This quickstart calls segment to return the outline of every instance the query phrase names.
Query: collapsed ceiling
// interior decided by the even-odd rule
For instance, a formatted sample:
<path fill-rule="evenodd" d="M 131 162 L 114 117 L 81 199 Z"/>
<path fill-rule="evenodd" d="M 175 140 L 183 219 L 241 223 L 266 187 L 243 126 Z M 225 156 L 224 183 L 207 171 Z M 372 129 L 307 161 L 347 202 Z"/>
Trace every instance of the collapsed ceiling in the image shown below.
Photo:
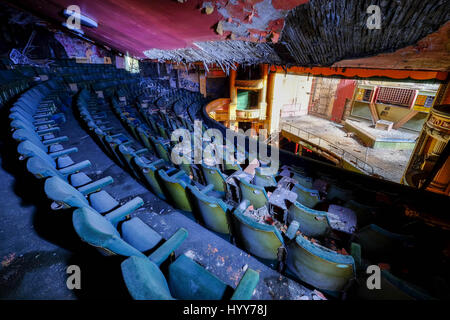
<path fill-rule="evenodd" d="M 82 13 L 98 22 L 98 28 L 82 28 L 86 36 L 108 46 L 136 57 L 185 63 L 200 62 L 219 65 L 225 70 L 233 68 L 235 63 L 244 64 L 254 64 L 261 63 L 308 66 L 356 66 L 384 68 L 419 69 L 445 71 L 450 70 L 450 55 L 448 36 L 450 13 L 450 2 L 445 0 L 241 0 L 130 0 L 126 1 L 114 0 L 93 1 L 89 0 L 15 0 L 15 4 L 45 19 L 60 24 L 65 21 L 62 11 L 70 5 L 78 5 Z M 372 4 L 380 7 L 380 29 L 370 29 L 367 24 L 372 15 L 368 9 Z"/>

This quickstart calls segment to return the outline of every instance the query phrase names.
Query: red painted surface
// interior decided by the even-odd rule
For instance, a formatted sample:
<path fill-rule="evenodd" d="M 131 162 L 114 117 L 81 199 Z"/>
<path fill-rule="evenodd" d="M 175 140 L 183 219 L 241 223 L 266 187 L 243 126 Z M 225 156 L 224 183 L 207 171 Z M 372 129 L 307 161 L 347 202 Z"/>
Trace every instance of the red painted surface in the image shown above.
<path fill-rule="evenodd" d="M 335 98 L 332 111 L 331 120 L 340 123 L 342 119 L 344 113 L 345 105 L 347 99 L 352 99 L 356 85 L 356 81 L 354 80 L 342 79 L 339 83 L 336 91 Z"/>
<path fill-rule="evenodd" d="M 138 57 L 145 57 L 143 51 L 154 48 L 165 49 L 183 48 L 191 45 L 196 41 L 218 40 L 222 38 L 211 27 L 224 17 L 215 10 L 211 15 L 206 15 L 199 9 L 204 1 L 198 0 L 190 0 L 185 3 L 169 0 L 101 0 L 96 1 L 88 0 L 18 0 L 14 3 L 44 18 L 49 18 L 59 23 L 66 20 L 61 12 L 70 5 L 78 5 L 81 9 L 82 14 L 90 17 L 98 22 L 98 28 L 94 29 L 82 27 L 86 36 L 99 41 L 109 46 Z"/>
<path fill-rule="evenodd" d="M 263 0 L 241 0 L 234 2 L 227 0 L 189 0 L 184 3 L 172 0 L 21 0 L 17 0 L 13 3 L 45 19 L 49 19 L 59 24 L 67 19 L 60 13 L 70 5 L 79 5 L 83 14 L 97 21 L 99 26 L 95 29 L 84 27 L 82 28 L 86 36 L 125 53 L 127 52 L 136 57 L 145 58 L 143 52 L 154 48 L 161 49 L 172 49 L 183 48 L 192 46 L 194 42 L 220 40 L 225 39 L 230 33 L 226 32 L 221 36 L 215 32 L 215 25 L 222 20 L 226 20 L 217 10 L 218 5 L 225 7 L 232 20 L 242 24 L 250 24 L 253 16 L 265 14 L 257 11 L 253 6 Z M 284 24 L 284 19 L 274 21 L 263 30 L 255 30 L 256 35 L 267 35 L 273 32 L 275 41 Z M 309 0 L 273 0 L 274 7 L 279 10 L 291 9 L 297 5 L 307 2 Z M 215 10 L 209 16 L 201 11 L 203 2 L 212 2 L 215 6 Z M 259 37 L 252 40 L 259 40 Z"/>

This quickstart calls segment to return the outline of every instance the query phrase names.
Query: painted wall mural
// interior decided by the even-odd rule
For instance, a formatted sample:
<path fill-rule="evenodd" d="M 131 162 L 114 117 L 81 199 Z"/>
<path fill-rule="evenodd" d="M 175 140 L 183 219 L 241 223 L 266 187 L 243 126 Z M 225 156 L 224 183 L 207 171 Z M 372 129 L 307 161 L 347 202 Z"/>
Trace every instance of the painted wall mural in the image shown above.
<path fill-rule="evenodd" d="M 109 57 L 107 51 L 92 44 L 77 38 L 75 38 L 61 32 L 55 33 L 55 38 L 59 41 L 66 51 L 69 58 L 73 58 L 82 59 L 89 63 L 105 63 L 105 61 L 111 63 L 111 59 L 104 59 Z"/>

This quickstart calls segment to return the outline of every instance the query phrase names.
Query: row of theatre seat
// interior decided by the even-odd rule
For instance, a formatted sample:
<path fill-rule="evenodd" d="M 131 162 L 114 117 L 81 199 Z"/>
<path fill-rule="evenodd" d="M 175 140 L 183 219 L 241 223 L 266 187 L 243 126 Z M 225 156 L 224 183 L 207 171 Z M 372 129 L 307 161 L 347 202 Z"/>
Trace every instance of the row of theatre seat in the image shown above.
<path fill-rule="evenodd" d="M 80 238 L 106 254 L 114 254 L 127 257 L 121 264 L 124 281 L 132 297 L 136 299 L 220 299 L 228 288 L 227 285 L 185 255 L 179 256 L 169 267 L 168 280 L 158 267 L 166 260 L 173 257 L 173 253 L 187 237 L 187 231 L 181 228 L 165 242 L 159 234 L 137 217 L 130 218 L 130 214 L 143 205 L 143 200 L 137 197 L 122 205 L 103 189 L 114 181 L 112 177 L 106 177 L 93 181 L 83 170 L 92 165 L 89 160 L 76 163 L 70 157 L 71 153 L 79 152 L 77 148 L 64 148 L 63 143 L 70 138 L 57 135 L 60 130 L 56 123 L 64 123 L 58 109 L 63 105 L 64 96 L 69 94 L 69 88 L 62 86 L 56 81 L 48 81 L 32 88 L 22 95 L 11 109 L 10 116 L 13 139 L 18 143 L 17 149 L 21 160 L 26 162 L 26 168 L 35 177 L 43 181 L 45 194 L 53 202 L 52 206 L 54 210 L 68 208 L 74 209 L 72 217 L 73 227 Z M 85 120 L 114 141 L 124 142 L 101 122 L 104 115 L 95 105 L 86 104 L 81 110 Z M 253 270 L 248 269 L 231 297 L 233 299 L 250 299 L 259 280 L 259 274 Z M 125 85 L 126 81 L 118 80 L 113 85 Z M 197 284 L 194 291 L 190 285 L 193 280 Z M 145 252 L 153 252 L 147 257 Z"/>
<path fill-rule="evenodd" d="M 321 290 L 333 296 L 340 296 L 352 287 L 358 297 L 393 299 L 405 298 L 426 299 L 431 297 L 415 287 L 395 276 L 387 270 L 382 270 L 383 293 L 377 294 L 368 293 L 365 280 L 367 266 L 380 262 L 385 262 L 390 253 L 394 254 L 401 248 L 408 245 L 413 239 L 408 236 L 390 232 L 374 224 L 364 225 L 347 238 L 332 238 L 337 241 L 341 240 L 351 255 L 338 252 L 316 244 L 312 238 L 323 239 L 335 236 L 326 211 L 316 210 L 323 200 L 318 191 L 314 189 L 312 179 L 297 168 L 283 166 L 280 171 L 286 169 L 297 182 L 291 190 L 297 194 L 297 201 L 289 207 L 287 221 L 289 225 L 283 233 L 273 225 L 256 222 L 243 213 L 250 205 L 255 209 L 267 206 L 269 198 L 266 191 L 277 184 L 280 172 L 276 172 L 271 175 L 262 174 L 261 167 L 267 164 L 268 159 L 259 159 L 259 167 L 254 168 L 254 178 L 250 182 L 244 179 L 239 180 L 240 203 L 231 203 L 225 199 L 227 191 L 227 176 L 250 165 L 247 151 L 238 149 L 247 157 L 245 164 L 224 162 L 222 166 L 209 165 L 204 162 L 198 165 L 190 163 L 175 164 L 171 162 L 171 146 L 180 140 L 171 141 L 172 132 L 180 128 L 193 132 L 195 121 L 201 119 L 200 112 L 204 102 L 202 98 L 186 91 L 160 88 L 149 92 L 142 91 L 133 83 L 121 87 L 113 96 L 106 99 L 98 99 L 95 93 L 85 89 L 80 93 L 77 102 L 80 116 L 85 126 L 105 152 L 135 178 L 143 182 L 153 193 L 207 228 L 235 244 L 268 265 L 303 283 Z M 122 135 L 112 136 L 109 132 L 114 129 L 93 121 L 92 117 L 108 109 L 108 105 L 133 138 Z M 358 219 L 365 222 L 367 213 L 371 208 L 360 204 L 350 198 L 348 190 L 333 185 L 329 197 L 336 196 L 357 213 Z M 202 123 L 202 129 L 206 134 L 205 144 L 210 143 L 206 126 Z M 360 252 L 368 256 L 364 260 Z"/>
<path fill-rule="evenodd" d="M 186 128 L 192 132 L 195 120 L 201 119 L 201 109 L 206 102 L 201 96 L 189 92 L 164 88 L 157 84 L 143 91 L 136 77 L 104 78 L 98 74 L 89 76 L 60 75 L 25 92 L 12 107 L 10 115 L 13 138 L 19 143 L 17 149 L 29 172 L 43 181 L 46 194 L 54 202 L 53 209 L 74 208 L 73 225 L 81 239 L 107 253 L 129 257 L 122 264 L 123 276 L 131 296 L 138 299 L 221 299 L 227 286 L 219 279 L 187 257 L 181 254 L 171 265 L 166 276 L 159 269 L 160 262 L 174 257 L 172 253 L 188 235 L 186 230 L 180 229 L 169 239 L 163 242 L 161 236 L 137 217 L 130 219 L 129 215 L 143 204 L 139 196 L 123 205 L 102 189 L 114 182 L 110 176 L 94 181 L 82 171 L 91 164 L 88 160 L 76 163 L 69 157 L 77 148 L 64 149 L 62 143 L 69 138 L 58 136 L 58 124 L 64 123 L 64 116 L 58 109 L 64 109 L 74 87 L 67 84 L 77 84 L 77 112 L 84 125 L 106 153 L 136 178 L 145 183 L 151 191 L 212 231 L 229 240 L 262 261 L 273 267 L 287 264 L 287 270 L 278 268 L 287 275 L 333 295 L 344 292 L 356 278 L 357 287 L 365 287 L 365 268 L 372 263 L 385 262 L 411 241 L 410 237 L 390 232 L 378 226 L 367 224 L 367 214 L 372 208 L 362 205 L 347 195 L 347 190 L 334 186 L 332 194 L 346 201 L 346 206 L 354 210 L 358 217 L 358 230 L 345 244 L 351 255 L 343 255 L 315 244 L 306 237 L 323 238 L 329 237 L 331 228 L 327 212 L 319 210 L 323 198 L 313 187 L 311 178 L 297 168 L 288 168 L 299 183 L 292 189 L 298 194 L 297 202 L 289 208 L 288 223 L 297 227 L 301 233 L 281 232 L 273 226 L 256 222 L 242 214 L 250 204 L 255 208 L 266 205 L 268 197 L 266 190 L 279 179 L 276 173 L 270 176 L 263 175 L 257 167 L 252 182 L 240 181 L 239 188 L 243 201 L 240 206 L 225 202 L 226 176 L 250 164 L 225 163 L 223 167 L 184 164 L 177 166 L 171 163 L 171 133 L 178 128 Z M 419 289 L 395 276 L 387 270 L 382 270 L 382 292 L 372 291 L 367 297 L 393 299 L 404 298 L 425 299 L 431 298 Z M 249 299 L 258 281 L 258 274 L 249 268 L 234 293 L 234 299 Z M 104 119 L 111 109 L 132 136 L 120 133 L 122 128 L 112 128 Z M 195 278 L 200 289 L 192 293 L 188 280 Z M 367 290 L 358 290 L 358 296 L 366 296 Z M 287 254 L 280 255 L 280 248 L 286 248 Z M 96 97 L 100 90 L 105 99 Z M 153 251 L 148 258 L 143 253 Z"/>

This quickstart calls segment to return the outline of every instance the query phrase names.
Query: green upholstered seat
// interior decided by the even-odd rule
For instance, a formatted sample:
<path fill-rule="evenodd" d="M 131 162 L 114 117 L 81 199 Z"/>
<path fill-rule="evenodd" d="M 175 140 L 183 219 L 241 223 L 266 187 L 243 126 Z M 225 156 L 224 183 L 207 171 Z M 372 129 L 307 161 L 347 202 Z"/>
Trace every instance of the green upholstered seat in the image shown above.
<path fill-rule="evenodd" d="M 218 168 L 205 165 L 206 164 L 201 164 L 203 174 L 208 185 L 211 184 L 214 186 L 214 190 L 215 190 L 224 194 L 225 194 L 227 189 L 226 184 L 226 177 Z"/>
<path fill-rule="evenodd" d="M 367 275 L 363 276 L 357 289 L 355 294 L 357 299 L 378 300 L 433 300 L 435 299 L 422 289 L 395 276 L 387 270 L 381 270 L 380 289 L 370 290 L 367 288 L 366 281 Z"/>
<path fill-rule="evenodd" d="M 130 214 L 143 205 L 143 201 L 140 197 L 136 197 L 119 207 L 117 201 L 104 191 L 99 191 L 98 188 L 87 188 L 84 193 L 81 192 L 85 190 L 78 190 L 57 176 L 54 176 L 45 180 L 44 190 L 48 198 L 67 208 L 71 208 L 91 207 L 102 214 L 107 212 L 113 215 L 119 215 L 124 212 Z M 89 202 L 86 196 L 87 194 L 89 197 Z"/>
<path fill-rule="evenodd" d="M 190 184 L 189 181 L 190 180 L 183 171 L 179 171 L 179 172 L 171 176 L 168 175 L 166 171 L 162 170 L 158 170 L 158 175 L 161 180 L 164 187 L 165 192 L 166 196 L 175 207 L 183 211 L 192 212 L 192 207 L 187 191 L 186 187 Z"/>
<path fill-rule="evenodd" d="M 150 137 L 150 138 L 159 157 L 160 158 L 167 162 L 171 162 L 171 158 L 169 152 L 165 146 L 163 144 L 153 137 Z"/>
<path fill-rule="evenodd" d="M 268 196 L 264 188 L 247 182 L 244 178 L 239 180 L 239 185 L 242 195 L 242 199 L 248 200 L 252 206 L 256 209 L 258 209 L 262 207 L 268 203 Z"/>
<path fill-rule="evenodd" d="M 299 222 L 299 230 L 304 234 L 311 237 L 322 237 L 326 235 L 329 231 L 331 227 L 326 212 L 314 210 L 307 207 L 296 201 L 296 202 L 289 207 L 288 214 L 288 222 L 295 221 Z"/>
<path fill-rule="evenodd" d="M 68 156 L 63 153 L 58 152 L 54 152 L 50 154 L 47 153 L 43 150 L 30 141 L 29 140 L 25 140 L 18 145 L 17 150 L 20 155 L 20 160 L 24 160 L 32 156 L 37 156 L 51 163 L 54 162 L 57 168 L 64 168 L 74 164 L 74 161 Z"/>
<path fill-rule="evenodd" d="M 310 189 L 305 187 L 300 184 L 296 184 L 293 188 L 292 191 L 296 193 L 298 197 L 297 196 L 297 201 L 301 203 L 303 205 L 307 207 L 312 208 L 318 203 L 320 202 L 320 196 L 318 191 L 313 189 Z"/>
<path fill-rule="evenodd" d="M 282 236 L 277 228 L 271 225 L 259 223 L 251 218 L 244 215 L 243 213 L 250 203 L 248 201 L 244 201 L 232 212 L 232 223 L 233 225 L 232 230 L 237 241 L 246 251 L 255 256 L 264 260 L 275 262 L 277 259 L 277 254 L 278 248 L 282 247 L 284 243 Z"/>
<path fill-rule="evenodd" d="M 129 292 L 134 299 L 141 300 L 170 300 L 174 299 L 193 300 L 222 300 L 227 289 L 227 285 L 217 277 L 185 255 L 181 255 L 169 266 L 168 277 L 168 281 L 159 268 L 157 264 L 152 261 L 152 256 L 148 259 L 135 256 L 131 257 L 124 261 L 121 265 L 123 277 Z M 231 299 L 247 300 L 251 299 L 254 290 L 259 281 L 259 274 L 255 271 L 248 268 L 234 292 Z"/>
<path fill-rule="evenodd" d="M 295 240 L 290 242 L 287 247 L 288 251 L 286 260 L 288 271 L 295 275 L 297 278 L 321 290 L 326 290 L 334 293 L 343 291 L 349 281 L 355 277 L 355 263 L 352 255 L 343 255 L 313 243 L 306 239 L 302 235 L 298 235 Z"/>
<path fill-rule="evenodd" d="M 375 224 L 371 224 L 359 230 L 356 234 L 356 242 L 361 245 L 362 256 L 366 256 L 370 259 L 388 259 L 396 255 L 402 248 L 405 243 L 413 241 L 414 237 L 406 235 L 394 233 L 382 228 Z"/>
<path fill-rule="evenodd" d="M 134 162 L 141 172 L 143 177 L 147 181 L 151 188 L 153 192 L 160 198 L 164 200 L 166 199 L 161 185 L 160 180 L 157 176 L 157 171 L 165 166 L 166 164 L 163 159 L 150 163 L 144 161 L 143 157 L 135 157 Z"/>
<path fill-rule="evenodd" d="M 209 196 L 205 193 L 214 186 L 210 184 L 208 187 L 201 191 L 197 187 L 193 186 L 188 186 L 194 198 L 195 203 L 194 207 L 198 212 L 207 228 L 216 232 L 223 234 L 229 234 L 230 232 L 229 220 L 228 216 L 230 212 L 231 208 L 224 202 L 220 198 Z"/>
<path fill-rule="evenodd" d="M 274 175 L 264 175 L 262 172 L 261 167 L 256 167 L 258 168 L 255 168 L 254 184 L 261 187 L 269 187 L 276 186 L 277 184 Z"/>
<path fill-rule="evenodd" d="M 114 224 L 126 216 L 108 215 L 103 216 L 91 208 L 87 207 L 83 207 L 74 211 L 72 219 L 75 230 L 82 240 L 98 248 L 101 248 L 104 252 L 127 256 L 133 256 L 133 255 L 145 257 L 142 252 L 152 249 L 161 241 L 161 236 L 155 231 L 136 217 L 126 221 L 122 225 L 122 236 L 116 228 Z"/>

